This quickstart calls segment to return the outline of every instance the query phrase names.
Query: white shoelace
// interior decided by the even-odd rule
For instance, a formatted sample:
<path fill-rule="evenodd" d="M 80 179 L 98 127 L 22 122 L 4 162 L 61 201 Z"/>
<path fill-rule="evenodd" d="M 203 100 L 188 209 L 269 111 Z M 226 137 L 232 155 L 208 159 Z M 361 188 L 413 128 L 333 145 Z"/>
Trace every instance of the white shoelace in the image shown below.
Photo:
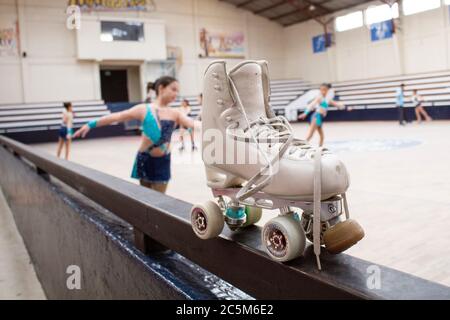
<path fill-rule="evenodd" d="M 226 129 L 227 135 L 232 136 L 235 140 L 255 143 L 259 152 L 263 157 L 266 163 L 263 169 L 250 179 L 248 180 L 247 184 L 240 189 L 236 196 L 238 201 L 242 201 L 250 197 L 264 188 L 272 181 L 273 175 L 273 166 L 278 163 L 289 148 L 289 156 L 300 150 L 300 157 L 304 156 L 308 151 L 313 151 L 310 145 L 305 141 L 294 138 L 291 125 L 285 117 L 261 118 L 250 122 L 241 100 L 237 89 L 232 79 L 228 77 L 232 91 L 240 110 L 246 121 L 247 127 L 242 134 L 237 134 L 235 130 L 237 127 L 230 114 L 228 117 L 231 123 Z M 320 219 L 321 199 L 321 159 L 324 148 L 317 148 L 314 153 L 315 166 L 314 177 L 313 218 L 313 242 L 318 268 L 321 271 L 320 254 L 320 241 L 321 223 Z M 274 144 L 282 143 L 278 150 L 278 154 L 269 160 L 267 153 L 262 150 L 260 143 L 265 143 Z M 247 133 L 251 133 L 249 138 Z"/>
<path fill-rule="evenodd" d="M 241 111 L 245 119 L 247 126 L 247 130 L 250 134 L 251 138 L 257 147 L 258 151 L 263 157 L 266 163 L 263 169 L 250 179 L 245 186 L 240 189 L 236 196 L 238 201 L 242 201 L 250 197 L 261 190 L 269 184 L 274 176 L 273 167 L 281 158 L 287 150 L 293 139 L 292 130 L 288 122 L 283 122 L 279 116 L 278 121 L 271 121 L 271 119 L 260 119 L 250 122 L 241 100 L 237 89 L 232 79 L 229 76 L 229 81 L 231 85 L 232 92 Z M 263 131 L 265 136 L 266 141 L 278 142 L 282 143 L 276 156 L 271 159 L 270 160 L 267 153 L 262 150 L 259 138 L 262 138 Z M 247 140 L 249 138 L 231 133 L 231 129 L 235 129 L 234 123 L 227 127 L 227 133 L 237 140 Z M 274 124 L 277 123 L 277 126 L 284 129 L 283 131 L 276 130 Z M 251 128 L 259 124 L 256 131 Z"/>

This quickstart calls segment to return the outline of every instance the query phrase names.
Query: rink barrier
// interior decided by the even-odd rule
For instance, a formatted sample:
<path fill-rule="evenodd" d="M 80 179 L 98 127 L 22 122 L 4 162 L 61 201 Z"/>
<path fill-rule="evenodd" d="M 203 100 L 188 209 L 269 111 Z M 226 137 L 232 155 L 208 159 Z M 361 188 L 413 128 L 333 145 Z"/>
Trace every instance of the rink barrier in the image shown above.
<path fill-rule="evenodd" d="M 415 276 L 344 254 L 330 255 L 325 252 L 321 255 L 323 271 L 317 271 L 312 246 L 308 247 L 304 256 L 288 263 L 279 263 L 270 259 L 261 246 L 259 227 L 254 226 L 242 231 L 234 233 L 227 229 L 217 238 L 205 241 L 197 238 L 191 228 L 189 213 L 192 205 L 183 201 L 153 191 L 89 168 L 73 163 L 61 160 L 31 147 L 4 137 L 0 136 L 0 143 L 7 150 L 16 156 L 14 161 L 25 162 L 35 167 L 34 174 L 47 181 L 51 181 L 55 178 L 131 225 L 135 231 L 135 246 L 143 253 L 152 255 L 163 247 L 167 247 L 206 270 L 253 297 L 259 299 L 450 299 L 450 288 Z"/>
<path fill-rule="evenodd" d="M 139 251 L 134 244 L 133 230 L 130 225 L 42 170 L 38 169 L 25 160 L 18 162 L 19 154 L 14 155 L 0 146 L 0 190 L 9 206 L 17 228 L 25 245 L 37 276 L 48 299 L 183 299 L 213 299 L 249 299 L 248 295 L 191 262 L 173 251 L 162 252 L 146 255 Z M 14 255 L 16 251 L 2 252 L 3 256 Z M 16 277 L 15 272 L 8 272 L 5 277 Z"/>

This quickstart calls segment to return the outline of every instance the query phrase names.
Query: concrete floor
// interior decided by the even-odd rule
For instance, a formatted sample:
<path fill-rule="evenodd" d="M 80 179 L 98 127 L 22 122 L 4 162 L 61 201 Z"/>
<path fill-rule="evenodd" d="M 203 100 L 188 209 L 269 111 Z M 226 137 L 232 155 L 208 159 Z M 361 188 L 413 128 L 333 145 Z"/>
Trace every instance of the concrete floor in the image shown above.
<path fill-rule="evenodd" d="M 29 256 L 22 239 L 15 225 L 14 220 L 9 208 L 7 204 L 2 191 L 0 187 L 0 300 L 42 300 L 46 298 L 41 285 L 38 280 Z"/>
<path fill-rule="evenodd" d="M 432 123 L 412 124 L 402 128 L 395 122 L 326 123 L 324 128 L 326 135 L 326 146 L 334 150 L 344 161 L 351 175 L 351 185 L 348 194 L 351 215 L 359 221 L 366 231 L 366 238 L 356 246 L 347 251 L 348 254 L 425 278 L 445 285 L 450 286 L 450 173 L 450 121 L 437 121 Z M 74 141 L 71 160 L 129 181 L 134 181 L 129 177 L 139 143 L 139 137 L 119 137 L 106 139 L 79 141 Z M 178 150 L 178 136 L 174 135 L 172 172 L 173 178 L 168 189 L 168 194 L 177 198 L 194 203 L 211 199 L 211 191 L 207 188 L 200 152 L 192 153 L 188 151 L 181 154 Z M 298 137 L 304 137 L 307 129 L 307 123 L 293 124 L 294 131 Z M 56 143 L 36 145 L 36 147 L 54 154 L 56 149 Z M 264 217 L 262 224 L 274 215 L 269 212 Z"/>

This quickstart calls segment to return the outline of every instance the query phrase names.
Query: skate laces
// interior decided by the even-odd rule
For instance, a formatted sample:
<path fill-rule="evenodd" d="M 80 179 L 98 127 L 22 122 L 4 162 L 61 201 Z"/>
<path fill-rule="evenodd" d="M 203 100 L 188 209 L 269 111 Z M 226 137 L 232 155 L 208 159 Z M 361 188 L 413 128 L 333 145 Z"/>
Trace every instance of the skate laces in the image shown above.
<path fill-rule="evenodd" d="M 238 123 L 231 123 L 226 129 L 227 134 L 230 134 L 234 139 L 242 141 L 249 142 L 248 132 L 250 137 L 256 145 L 258 152 L 262 155 L 266 162 L 266 164 L 262 170 L 254 176 L 240 189 L 236 195 L 237 201 L 242 201 L 250 197 L 264 188 L 272 181 L 274 175 L 273 166 L 278 163 L 285 153 L 289 150 L 288 154 L 292 155 L 300 149 L 301 155 L 305 155 L 309 151 L 313 153 L 314 157 L 314 188 L 313 211 L 313 242 L 314 252 L 319 270 L 321 270 L 320 255 L 321 250 L 320 246 L 321 218 L 321 199 L 322 187 L 321 183 L 322 177 L 321 163 L 322 153 L 327 150 L 321 147 L 317 148 L 312 148 L 307 141 L 294 138 L 291 126 L 286 118 L 281 116 L 270 118 L 262 117 L 250 122 L 244 107 L 240 98 L 239 93 L 231 77 L 228 77 L 234 97 L 241 112 L 245 119 L 247 127 L 243 130 L 244 136 L 234 133 L 239 126 Z M 269 143 L 269 148 L 271 143 L 281 143 L 277 154 L 270 160 L 267 153 L 262 150 L 260 143 Z M 229 113 L 228 121 L 233 122 L 233 118 Z M 228 111 L 233 113 L 233 110 Z"/>
<path fill-rule="evenodd" d="M 287 154 L 291 156 L 295 154 L 300 158 L 304 157 L 309 151 L 313 151 L 311 146 L 307 141 L 294 138 L 295 139 L 290 140 L 293 135 L 293 130 L 288 120 L 282 116 L 277 116 L 272 118 L 262 117 L 250 122 L 248 122 L 245 111 L 242 107 L 238 116 L 236 113 L 236 109 L 232 110 L 228 109 L 221 115 L 224 117 L 231 123 L 226 129 L 227 135 L 233 137 L 234 140 L 238 141 L 256 143 L 268 143 L 270 149 L 275 145 L 291 140 L 288 149 Z M 244 129 L 238 130 L 239 125 L 236 118 L 242 119 L 242 113 L 247 121 L 247 125 Z M 233 111 L 236 117 L 232 117 Z M 279 154 L 280 158 L 283 154 Z"/>
<path fill-rule="evenodd" d="M 279 143 L 288 140 L 293 134 L 292 127 L 286 118 L 282 116 L 278 116 L 273 118 L 269 118 L 261 117 L 254 121 L 250 122 L 250 127 L 245 129 L 244 132 L 250 130 L 254 130 L 257 139 L 259 143 L 269 143 L 269 148 L 271 148 L 271 143 Z M 298 152 L 300 158 L 306 155 L 308 151 L 312 151 L 312 148 L 307 141 L 294 138 L 290 144 L 287 153 L 289 155 L 293 155 Z"/>
<path fill-rule="evenodd" d="M 281 158 L 288 149 L 294 139 L 291 126 L 284 117 L 277 117 L 271 118 L 261 117 L 254 121 L 249 121 L 247 114 L 243 105 L 238 91 L 231 77 L 227 77 L 237 104 L 246 122 L 246 127 L 243 131 L 250 134 L 251 142 L 255 143 L 258 151 L 263 157 L 266 163 L 262 170 L 250 179 L 239 191 L 236 196 L 237 200 L 241 201 L 246 199 L 263 189 L 272 181 L 274 175 L 273 166 L 279 162 Z M 281 143 L 277 153 L 279 153 L 269 160 L 268 154 L 261 149 L 261 144 L 264 141 L 271 143 Z M 237 129 L 236 123 L 231 123 L 226 129 L 227 134 L 231 135 L 234 139 L 248 142 L 250 138 L 232 132 L 231 129 Z M 229 119 L 231 122 L 231 115 Z"/>
<path fill-rule="evenodd" d="M 278 117 L 272 118 L 260 117 L 259 119 L 252 121 L 246 129 L 244 129 L 244 132 L 248 132 L 249 130 L 253 130 L 258 142 L 266 143 L 285 141 L 292 135 L 292 131 L 290 125 L 284 117 Z"/>

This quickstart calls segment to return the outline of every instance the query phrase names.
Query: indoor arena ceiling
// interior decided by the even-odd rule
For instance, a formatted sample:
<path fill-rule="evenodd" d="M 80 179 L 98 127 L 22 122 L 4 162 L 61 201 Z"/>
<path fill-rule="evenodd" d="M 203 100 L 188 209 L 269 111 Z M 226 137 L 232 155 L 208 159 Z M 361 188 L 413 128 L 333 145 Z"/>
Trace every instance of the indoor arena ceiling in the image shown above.
<path fill-rule="evenodd" d="M 372 1 L 374 0 L 220 0 L 220 1 L 232 4 L 239 8 L 250 11 L 282 25 L 287 26 L 306 21 L 318 17 L 326 15 Z"/>

